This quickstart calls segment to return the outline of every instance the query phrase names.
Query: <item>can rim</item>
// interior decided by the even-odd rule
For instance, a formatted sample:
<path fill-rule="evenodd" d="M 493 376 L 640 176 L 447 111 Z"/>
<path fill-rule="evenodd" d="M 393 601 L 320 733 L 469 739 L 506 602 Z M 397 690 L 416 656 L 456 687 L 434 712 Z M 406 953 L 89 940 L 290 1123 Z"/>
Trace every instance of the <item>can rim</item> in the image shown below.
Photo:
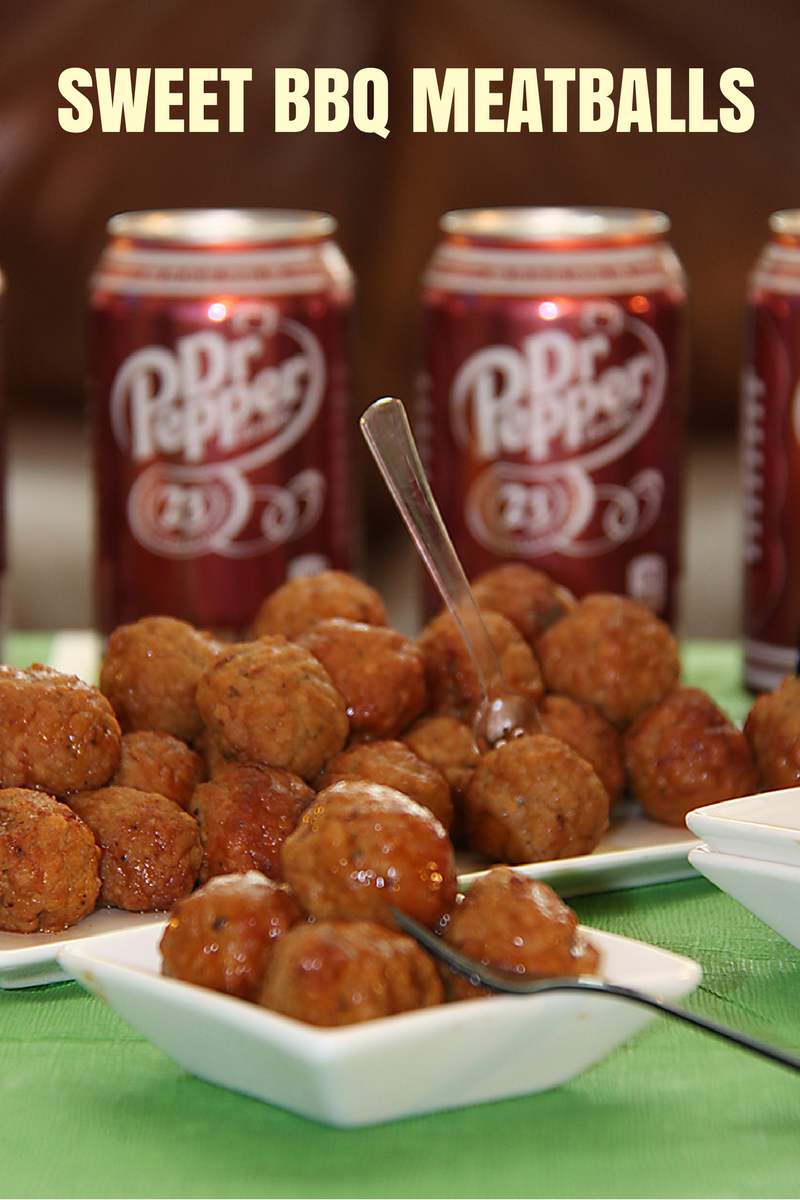
<path fill-rule="evenodd" d="M 215 208 L 199 209 L 177 208 L 173 209 L 130 211 L 116 214 L 107 221 L 107 230 L 111 236 L 141 241 L 195 246 L 222 244 L 293 241 L 325 238 L 336 230 L 338 224 L 332 215 L 322 212 L 288 209 L 267 209 Z"/>
<path fill-rule="evenodd" d="M 782 209 L 770 215 L 768 222 L 769 227 L 774 233 L 783 234 L 796 235 L 800 234 L 800 209 Z"/>
<path fill-rule="evenodd" d="M 591 207 L 585 206 L 543 207 L 514 207 L 452 210 L 440 217 L 439 226 L 445 233 L 498 241 L 506 240 L 548 242 L 568 240 L 601 241 L 618 237 L 654 238 L 663 234 L 671 228 L 670 218 L 660 210 L 619 207 Z"/>

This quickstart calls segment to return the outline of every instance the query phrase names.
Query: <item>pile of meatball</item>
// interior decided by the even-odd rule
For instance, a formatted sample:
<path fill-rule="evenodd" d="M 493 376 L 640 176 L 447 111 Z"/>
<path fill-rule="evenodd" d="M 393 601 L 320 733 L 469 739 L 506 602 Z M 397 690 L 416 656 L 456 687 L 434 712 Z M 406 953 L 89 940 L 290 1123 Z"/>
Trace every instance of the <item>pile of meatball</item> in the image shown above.
<path fill-rule="evenodd" d="M 561 945 L 558 972 L 592 958 L 576 931 L 574 914 L 547 889 L 508 870 L 511 866 L 591 853 L 625 792 L 656 820 L 680 825 L 691 808 L 800 779 L 800 684 L 789 678 L 778 692 L 757 698 L 743 731 L 703 691 L 681 685 L 678 643 L 665 623 L 631 599 L 602 592 L 577 599 L 543 572 L 512 562 L 487 572 L 472 583 L 508 683 L 537 704 L 534 726 L 487 750 L 476 744 L 471 725 L 481 697 L 472 663 L 452 617 L 445 609 L 411 639 L 390 626 L 383 598 L 358 577 L 338 571 L 288 580 L 264 600 L 247 641 L 225 642 L 176 618 L 154 615 L 116 629 L 106 643 L 98 688 L 39 665 L 22 670 L 0 665 L 0 929 L 22 933 L 69 928 L 97 907 L 173 912 L 164 940 L 164 970 L 227 990 L 241 960 L 248 997 L 282 1010 L 326 1011 L 325 1024 L 339 1023 L 319 999 L 297 998 L 297 978 L 308 961 L 326 962 L 323 976 L 346 975 L 349 961 L 375 960 L 378 975 L 395 956 L 399 982 L 382 990 L 389 1005 L 430 1004 L 442 996 L 442 977 L 421 949 L 393 926 L 390 909 L 398 906 L 454 939 L 485 887 L 457 896 L 455 854 L 462 847 L 496 865 L 476 928 L 463 936 L 478 956 L 503 966 L 507 951 L 486 949 L 495 935 L 513 944 L 523 889 L 532 922 L 550 948 Z M 551 970 L 512 962 L 509 969 Z"/>

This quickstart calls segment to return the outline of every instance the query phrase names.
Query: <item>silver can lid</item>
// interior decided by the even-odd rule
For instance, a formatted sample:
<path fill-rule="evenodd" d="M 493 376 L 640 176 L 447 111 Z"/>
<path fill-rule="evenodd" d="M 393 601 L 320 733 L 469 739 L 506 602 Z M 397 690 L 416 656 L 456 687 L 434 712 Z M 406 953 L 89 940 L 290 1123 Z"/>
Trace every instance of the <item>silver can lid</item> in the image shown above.
<path fill-rule="evenodd" d="M 670 219 L 660 210 L 613 207 L 579 207 L 514 207 L 487 209 L 454 210 L 444 214 L 439 223 L 442 230 L 451 235 L 502 241 L 554 242 L 568 240 L 587 242 L 613 240 L 617 238 L 653 238 L 663 236 L 670 228 Z"/>
<path fill-rule="evenodd" d="M 337 229 L 336 219 L 326 213 L 300 210 L 264 209 L 232 209 L 175 209 L 123 212 L 112 217 L 106 224 L 110 236 L 140 241 L 197 247 L 219 245 L 295 241 L 325 238 Z"/>
<path fill-rule="evenodd" d="M 786 209 L 775 212 L 771 215 L 768 222 L 769 227 L 772 232 L 792 236 L 800 236 L 800 209 Z"/>

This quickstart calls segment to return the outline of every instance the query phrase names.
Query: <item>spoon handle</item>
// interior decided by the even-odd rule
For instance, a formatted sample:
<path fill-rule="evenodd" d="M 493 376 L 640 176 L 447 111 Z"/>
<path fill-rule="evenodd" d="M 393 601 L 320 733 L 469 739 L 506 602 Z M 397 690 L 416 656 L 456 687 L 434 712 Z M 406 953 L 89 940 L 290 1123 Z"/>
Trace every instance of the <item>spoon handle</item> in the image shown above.
<path fill-rule="evenodd" d="M 496 992 L 520 995 L 528 995 L 560 991 L 589 991 L 612 996 L 649 1008 L 730 1042 L 800 1073 L 800 1057 L 792 1053 L 721 1024 L 713 1020 L 671 1004 L 641 991 L 605 981 L 601 977 L 587 976 L 559 978 L 540 978 L 508 976 L 470 958 L 443 940 L 440 936 L 400 909 L 393 908 L 392 913 L 397 925 L 453 971 Z"/>
<path fill-rule="evenodd" d="M 360 422 L 363 434 L 387 486 L 429 572 L 453 617 L 470 653 L 484 700 L 489 696 L 491 683 L 502 676 L 499 660 L 425 475 L 404 406 L 399 399 L 387 397 L 375 401 L 362 415 Z"/>

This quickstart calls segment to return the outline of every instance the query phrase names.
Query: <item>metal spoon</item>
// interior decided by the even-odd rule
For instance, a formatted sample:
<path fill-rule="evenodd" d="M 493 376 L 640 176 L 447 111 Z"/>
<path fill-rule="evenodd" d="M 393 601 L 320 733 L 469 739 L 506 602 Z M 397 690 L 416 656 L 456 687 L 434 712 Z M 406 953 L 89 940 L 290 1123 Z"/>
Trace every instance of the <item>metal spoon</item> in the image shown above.
<path fill-rule="evenodd" d="M 449 966 L 451 970 L 493 991 L 516 994 L 535 994 L 553 991 L 591 991 L 613 996 L 657 1011 L 701 1029 L 756 1053 L 800 1073 L 800 1057 L 720 1024 L 712 1020 L 679 1008 L 638 990 L 611 983 L 594 976 L 583 976 L 563 978 L 538 978 L 513 976 L 486 966 L 462 953 L 415 919 L 396 908 L 392 908 L 392 914 L 397 924 L 434 956 Z"/>
<path fill-rule="evenodd" d="M 536 707 L 530 699 L 511 689 L 505 681 L 495 646 L 492 642 L 425 475 L 404 406 L 399 399 L 387 397 L 374 402 L 363 414 L 360 422 L 363 434 L 402 517 L 432 578 L 454 619 L 469 652 L 478 680 L 482 699 L 473 719 L 473 733 L 480 748 L 491 747 L 520 732 L 540 729 Z"/>

